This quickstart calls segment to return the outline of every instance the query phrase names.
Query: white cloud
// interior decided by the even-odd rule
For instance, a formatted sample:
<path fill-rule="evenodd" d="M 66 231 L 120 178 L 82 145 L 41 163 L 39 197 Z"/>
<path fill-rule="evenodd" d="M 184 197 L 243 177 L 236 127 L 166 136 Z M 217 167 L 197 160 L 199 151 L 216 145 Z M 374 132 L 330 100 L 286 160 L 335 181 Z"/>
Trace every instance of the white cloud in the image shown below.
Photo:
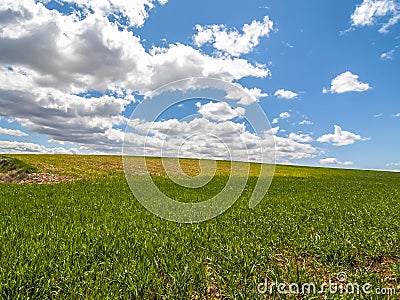
<path fill-rule="evenodd" d="M 50 136 L 52 140 L 67 141 L 90 147 L 95 150 L 103 151 L 106 148 L 110 148 L 116 151 L 120 150 L 120 146 L 108 139 L 106 131 L 114 126 L 121 125 L 127 120 L 120 114 L 125 108 L 129 101 L 111 96 L 103 96 L 99 98 L 83 98 L 73 95 L 67 94 L 58 90 L 50 88 L 39 88 L 35 87 L 30 89 L 8 90 L 7 81 L 0 80 L 0 105 L 2 108 L 1 114 L 7 115 L 15 117 L 24 126 L 28 128 L 30 132 L 35 132 Z"/>
<path fill-rule="evenodd" d="M 261 141 L 256 135 L 247 131 L 244 124 L 236 123 L 229 121 L 216 122 L 203 118 L 196 118 L 190 121 L 180 121 L 173 119 L 156 122 L 146 122 L 139 120 L 129 123 L 132 125 L 125 138 L 124 152 L 134 155 L 140 155 L 144 149 L 147 155 L 179 157 L 204 157 L 216 159 L 229 159 L 247 161 L 260 161 Z M 271 155 L 274 145 L 273 138 L 269 136 L 262 141 L 270 151 L 266 151 L 264 155 Z M 269 156 L 270 161 L 274 158 Z M 144 141 L 146 142 L 143 149 Z"/>
<path fill-rule="evenodd" d="M 125 88 L 129 91 L 136 91 L 144 93 L 172 81 L 188 77 L 211 77 L 231 81 L 247 76 L 266 77 L 270 72 L 263 66 L 250 64 L 247 60 L 234 58 L 208 56 L 189 46 L 180 44 L 173 44 L 159 48 L 154 48 L 149 52 L 145 49 L 140 38 L 125 30 L 120 30 L 105 17 L 101 14 L 90 13 L 82 20 L 73 15 L 63 15 L 55 10 L 47 10 L 42 4 L 27 0 L 21 3 L 15 1 L 7 3 L 2 0 L 4 5 L 0 12 L 12 14 L 7 23 L 2 24 L 0 35 L 1 42 L 0 55 L 0 63 L 24 70 L 35 85 L 48 86 L 75 93 L 84 92 L 89 89 L 102 91 L 119 87 Z M 14 49 L 30 49 L 29 57 L 23 52 Z M 18 15 L 31 16 L 17 19 Z"/>
<path fill-rule="evenodd" d="M 48 141 L 49 143 L 53 143 L 62 145 L 66 143 L 64 141 L 60 141 L 52 139 L 49 139 Z"/>
<path fill-rule="evenodd" d="M 239 87 L 240 89 L 236 88 L 226 91 L 227 93 L 225 97 L 225 99 L 234 99 L 239 100 L 238 103 L 239 104 L 247 106 L 259 101 L 260 98 L 266 97 L 269 95 L 267 94 L 262 92 L 260 88 L 255 88 L 249 89 L 245 87 L 243 87 L 236 83 L 233 83 L 233 85 Z M 245 95 L 244 96 L 243 90 L 245 91 Z"/>
<path fill-rule="evenodd" d="M 275 135 L 279 132 L 279 128 L 281 127 L 277 126 L 278 127 L 274 127 L 264 133 L 271 135 Z"/>
<path fill-rule="evenodd" d="M 98 0 L 94 1 L 90 0 L 63 0 L 63 2 L 74 4 L 83 9 L 83 15 L 87 15 L 90 10 L 97 14 L 105 17 L 112 16 L 116 21 L 118 25 L 123 27 L 128 26 L 132 26 L 141 27 L 144 23 L 148 16 L 148 11 L 154 8 L 155 4 L 157 2 L 163 5 L 169 1 L 167 0 L 136 0 L 132 1 L 116 0 Z M 125 18 L 128 22 L 127 26 L 124 22 L 120 22 L 120 20 Z M 42 0 L 43 2 L 48 0 Z"/>
<path fill-rule="evenodd" d="M 283 112 L 278 116 L 282 119 L 286 119 L 290 117 L 291 116 L 289 112 Z"/>
<path fill-rule="evenodd" d="M 297 97 L 298 95 L 298 94 L 289 90 L 279 89 L 274 93 L 274 97 L 275 96 L 281 99 L 287 99 L 289 100 Z"/>
<path fill-rule="evenodd" d="M 280 119 L 286 119 L 290 117 L 292 115 L 288 112 L 284 112 L 280 113 L 280 114 L 278 118 L 274 118 L 271 124 L 276 124 L 278 123 Z"/>
<path fill-rule="evenodd" d="M 249 89 L 245 87 L 243 88 L 251 97 L 251 99 L 255 99 L 256 100 L 255 102 L 258 102 L 260 98 L 263 98 L 268 96 L 268 94 L 267 93 L 263 93 L 261 89 L 257 88 L 255 88 Z M 249 105 L 253 103 L 254 103 L 254 100 L 252 103 L 249 99 L 245 98 L 243 98 L 237 103 L 244 105 Z"/>
<path fill-rule="evenodd" d="M 400 117 L 400 113 L 397 113 L 392 116 L 396 117 Z"/>
<path fill-rule="evenodd" d="M 393 54 L 394 56 L 395 51 L 393 48 L 392 50 L 385 52 L 380 55 L 380 58 L 383 59 L 392 60 L 393 58 Z"/>
<path fill-rule="evenodd" d="M 327 158 L 321 159 L 319 160 L 320 164 L 325 165 L 343 165 L 348 166 L 353 164 L 353 162 L 349 161 L 345 161 L 343 162 L 339 161 L 335 158 L 329 157 L 331 158 Z"/>
<path fill-rule="evenodd" d="M 356 141 L 362 141 L 369 140 L 369 138 L 364 138 L 359 135 L 356 134 L 351 132 L 342 130 L 340 126 L 336 125 L 334 125 L 334 133 L 332 134 L 327 134 L 323 135 L 317 139 L 318 142 L 323 143 L 331 143 L 335 146 L 341 146 L 353 144 Z"/>
<path fill-rule="evenodd" d="M 371 88 L 368 83 L 363 83 L 358 80 L 359 76 L 350 72 L 351 71 L 347 71 L 343 73 L 342 73 L 332 80 L 331 84 L 331 88 L 328 90 L 324 88 L 322 93 L 337 93 L 339 94 L 347 92 L 362 92 L 367 90 Z"/>
<path fill-rule="evenodd" d="M 306 142 L 311 142 L 315 140 L 309 135 L 307 134 L 302 134 L 290 133 L 288 137 L 291 140 L 303 143 Z"/>
<path fill-rule="evenodd" d="M 237 58 L 221 57 L 214 57 L 208 56 L 195 49 L 186 45 L 179 44 L 175 45 L 171 45 L 167 48 L 163 48 L 161 52 L 155 52 L 151 60 L 151 67 L 146 70 L 146 78 L 145 82 L 139 82 L 132 72 L 132 82 L 136 82 L 135 89 L 141 91 L 152 90 L 164 84 L 177 80 L 189 77 L 211 77 L 231 82 L 240 78 L 249 76 L 263 78 L 270 74 L 269 70 L 260 65 L 255 66 L 250 64 L 247 60 Z"/>
<path fill-rule="evenodd" d="M 287 138 L 275 136 L 276 150 L 276 158 L 279 160 L 286 160 L 303 159 L 313 157 L 317 153 L 317 149 L 311 145 L 306 143 L 300 143 Z"/>
<path fill-rule="evenodd" d="M 213 37 L 213 46 L 232 56 L 220 55 L 210 56 L 197 49 L 179 43 L 153 48 L 149 51 L 144 47 L 141 39 L 126 28 L 120 21 L 121 17 L 129 19 L 129 26 L 142 26 L 148 16 L 148 12 L 158 2 L 150 0 L 125 1 L 119 0 L 107 0 L 93 1 L 85 0 L 69 1 L 84 9 L 67 15 L 54 10 L 49 10 L 40 3 L 33 0 L 17 1 L 0 0 L 0 65 L 13 68 L 0 67 L 0 114 L 14 118 L 31 131 L 49 136 L 49 143 L 74 143 L 83 151 L 107 153 L 119 153 L 125 132 L 115 127 L 126 124 L 127 120 L 122 115 L 127 106 L 135 100 L 134 94 L 145 94 L 166 83 L 188 77 L 209 77 L 233 82 L 245 77 L 267 77 L 270 73 L 266 66 L 234 57 L 254 50 L 260 38 L 269 34 L 272 29 L 272 22 L 266 17 L 262 22 L 254 21 L 242 27 L 242 31 L 221 29 L 215 31 L 220 37 Z M 138 135 L 128 134 L 128 141 L 134 148 L 143 142 L 143 133 L 150 129 L 152 136 L 148 137 L 150 153 L 157 154 L 165 137 L 169 137 L 164 150 L 167 155 L 174 155 L 179 148 L 183 156 L 212 155 L 217 158 L 226 158 L 226 148 L 218 140 L 210 138 L 210 134 L 217 136 L 228 146 L 234 157 L 257 160 L 260 151 L 257 146 L 260 142 L 267 151 L 276 146 L 276 158 L 283 160 L 290 160 L 311 157 L 317 150 L 311 145 L 286 138 L 276 136 L 278 129 L 273 129 L 260 138 L 249 132 L 243 124 L 231 122 L 227 118 L 245 113 L 245 108 L 228 109 L 224 106 L 205 105 L 198 109 L 212 120 L 201 118 L 186 122 L 174 120 L 151 123 L 137 122 Z M 1 152 L 56 153 L 79 153 L 78 149 L 53 148 L 31 143 L 1 141 L 0 146 Z M 245 89 L 250 96 L 238 99 L 239 104 L 249 105 L 268 95 L 257 88 Z M 75 95 L 90 90 L 113 92 L 111 96 L 91 97 L 86 98 Z M 194 133 L 199 135 L 190 141 L 185 138 Z M 23 51 L 17 49 L 29 49 L 29 56 Z M 231 40 L 223 40 L 224 33 Z M 227 98 L 235 96 L 227 92 Z M 157 1 L 163 5 L 167 1 Z M 219 122 L 211 122 L 216 118 Z"/>
<path fill-rule="evenodd" d="M 383 113 L 378 113 L 380 114 L 376 114 L 372 117 L 376 118 L 384 116 L 383 115 Z"/>
<path fill-rule="evenodd" d="M 399 3 L 394 0 L 364 0 L 361 5 L 357 6 L 354 12 L 351 17 L 352 25 L 354 27 L 363 26 L 382 25 L 378 32 L 383 33 L 387 32 L 389 28 L 397 23 L 400 19 L 400 10 Z"/>
<path fill-rule="evenodd" d="M 1 128 L 0 126 L 0 134 L 10 135 L 14 136 L 18 136 L 22 137 L 24 136 L 28 136 L 28 134 L 19 130 L 15 130 L 6 128 Z"/>
<path fill-rule="evenodd" d="M 55 148 L 48 148 L 44 146 L 33 143 L 24 142 L 20 142 L 12 141 L 14 142 L 6 141 L 0 141 L 0 153 L 38 153 L 61 154 L 76 154 L 80 153 L 78 149 L 75 148 L 67 149 L 61 147 Z"/>
<path fill-rule="evenodd" d="M 311 121 L 309 120 L 305 120 L 305 119 L 301 121 L 300 120 L 299 125 L 312 125 L 315 124 Z"/>
<path fill-rule="evenodd" d="M 254 20 L 249 24 L 242 25 L 242 33 L 235 29 L 229 30 L 223 25 L 210 25 L 206 26 L 196 25 L 195 28 L 198 32 L 193 36 L 193 40 L 197 48 L 209 43 L 212 44 L 215 49 L 229 54 L 233 56 L 239 56 L 242 54 L 246 54 L 252 51 L 259 43 L 260 37 L 268 36 L 273 27 L 273 23 L 268 16 L 265 16 L 262 22 Z"/>
<path fill-rule="evenodd" d="M 134 1 L 110 0 L 91 1 L 87 0 L 68 1 L 83 9 L 75 11 L 70 15 L 47 9 L 41 2 L 32 0 L 18 1 L 0 0 L 0 66 L 0 114 L 17 120 L 32 132 L 48 135 L 51 140 L 70 142 L 95 151 L 118 153 L 121 148 L 121 131 L 114 128 L 123 125 L 127 120 L 121 115 L 130 103 L 136 101 L 134 95 L 139 94 L 144 95 L 169 82 L 189 77 L 210 77 L 232 82 L 245 77 L 255 77 L 262 78 L 271 74 L 265 65 L 251 63 L 245 59 L 215 55 L 206 55 L 201 51 L 190 46 L 178 43 L 148 50 L 143 46 L 143 41 L 120 23 L 120 17 L 127 18 L 132 26 L 142 26 L 148 16 L 148 12 L 158 2 L 154 0 L 138 0 Z M 246 89 L 250 95 L 248 99 L 238 99 L 239 103 L 246 105 L 250 104 L 265 96 L 259 88 Z M 75 95 L 91 90 L 99 91 L 100 93 L 111 92 L 111 96 L 92 97 L 86 98 Z M 248 35 L 254 28 L 248 24 L 246 31 Z M 29 55 L 24 51 L 19 49 L 29 49 Z M 163 5 L 168 1 L 157 1 Z M 111 21 L 110 16 L 114 16 L 115 22 Z"/>
<path fill-rule="evenodd" d="M 134 155 L 140 154 L 145 136 L 147 136 L 146 147 L 146 153 L 157 156 L 164 156 L 197 157 L 205 157 L 217 159 L 227 159 L 231 156 L 234 160 L 251 161 L 260 161 L 260 153 L 263 153 L 265 163 L 266 159 L 273 160 L 274 148 L 276 158 L 280 160 L 292 160 L 312 157 L 318 151 L 312 145 L 305 143 L 301 143 L 288 138 L 275 136 L 279 132 L 279 127 L 275 127 L 265 132 L 263 136 L 258 136 L 248 131 L 245 125 L 228 121 L 215 122 L 204 118 L 196 118 L 190 121 L 179 121 L 175 119 L 165 121 L 153 122 L 146 122 L 139 120 L 133 120 L 130 124 L 133 130 L 128 132 L 125 142 L 124 152 L 126 148 L 128 153 Z"/>
<path fill-rule="evenodd" d="M 203 117 L 219 121 L 225 121 L 230 120 L 236 117 L 242 117 L 246 111 L 243 107 L 239 107 L 234 110 L 228 103 L 224 102 L 210 102 L 203 105 L 199 102 L 197 102 L 196 105 L 199 109 L 198 111 Z"/>

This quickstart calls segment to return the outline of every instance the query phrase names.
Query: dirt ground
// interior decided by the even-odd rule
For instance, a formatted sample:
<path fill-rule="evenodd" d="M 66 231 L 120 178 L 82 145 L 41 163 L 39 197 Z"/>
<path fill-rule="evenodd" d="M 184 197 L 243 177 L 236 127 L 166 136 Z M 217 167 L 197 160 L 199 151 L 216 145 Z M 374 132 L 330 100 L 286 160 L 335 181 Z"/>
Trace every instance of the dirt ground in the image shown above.
<path fill-rule="evenodd" d="M 17 174 L 19 175 L 4 173 L 6 174 L 0 174 L 0 182 L 7 183 L 13 183 L 24 184 L 28 183 L 49 184 L 54 184 L 62 182 L 68 182 L 76 180 L 75 178 L 48 173 L 39 173 L 21 174 Z"/>

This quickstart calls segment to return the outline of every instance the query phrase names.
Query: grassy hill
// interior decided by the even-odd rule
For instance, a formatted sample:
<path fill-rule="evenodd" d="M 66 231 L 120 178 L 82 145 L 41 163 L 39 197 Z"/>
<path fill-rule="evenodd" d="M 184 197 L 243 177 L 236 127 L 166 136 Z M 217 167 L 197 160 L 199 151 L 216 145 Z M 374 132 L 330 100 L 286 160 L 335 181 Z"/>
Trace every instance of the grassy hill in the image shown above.
<path fill-rule="evenodd" d="M 5 156 L 0 156 L 0 181 L 7 182 L 17 181 L 24 178 L 27 174 L 37 171 L 38 170 L 34 167 L 16 158 L 9 157 Z"/>
<path fill-rule="evenodd" d="M 246 299 L 284 297 L 274 289 L 272 294 L 260 294 L 256 287 L 268 277 L 268 283 L 314 283 L 319 286 L 330 281 L 338 283 L 337 273 L 344 272 L 348 278 L 342 283 L 371 284 L 373 292 L 378 288 L 395 288 L 400 294 L 400 173 L 285 166 L 277 166 L 274 179 L 264 200 L 254 209 L 248 209 L 249 197 L 257 179 L 257 165 L 253 166 L 245 191 L 237 202 L 224 214 L 214 219 L 198 224 L 179 224 L 163 220 L 151 214 L 134 198 L 125 179 L 120 156 L 16 155 L 9 155 L 40 171 L 75 177 L 81 180 L 51 185 L 0 183 L 0 297 L 7 299 L 45 298 L 80 299 Z M 151 173 L 161 175 L 152 177 L 161 190 L 174 194 L 174 185 L 163 176 L 160 160 L 153 158 L 148 160 Z M 184 160 L 183 167 L 189 174 L 198 172 L 198 161 Z M 324 293 L 314 297 L 336 297 L 352 299 L 354 295 Z M 227 176 L 228 163 L 220 162 L 218 176 Z M 183 192 L 195 199 L 196 192 L 186 188 Z M 372 294 L 366 298 L 381 299 L 382 295 Z M 214 188 L 222 188 L 216 180 Z"/>

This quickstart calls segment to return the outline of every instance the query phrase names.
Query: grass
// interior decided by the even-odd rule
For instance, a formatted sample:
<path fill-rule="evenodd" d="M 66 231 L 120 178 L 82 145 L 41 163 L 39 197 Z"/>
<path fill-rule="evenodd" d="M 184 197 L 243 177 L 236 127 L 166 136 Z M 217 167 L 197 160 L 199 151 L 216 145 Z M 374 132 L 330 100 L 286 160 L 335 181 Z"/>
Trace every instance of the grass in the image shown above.
<path fill-rule="evenodd" d="M 23 172 L 24 173 L 32 173 L 34 172 L 38 170 L 34 167 L 16 158 L 7 157 L 5 156 L 0 156 L 0 173 L 16 172 L 19 173 Z"/>
<path fill-rule="evenodd" d="M 349 282 L 370 283 L 374 290 L 381 287 L 394 288 L 400 293 L 399 279 L 400 271 L 400 174 L 387 172 L 329 169 L 288 166 L 277 166 L 275 176 L 265 199 L 254 209 L 248 209 L 248 201 L 257 179 L 257 166 L 253 166 L 247 186 L 241 197 L 225 214 L 200 224 L 179 224 L 163 220 L 151 214 L 134 199 L 125 179 L 120 156 L 12 155 L 41 171 L 82 178 L 77 181 L 54 185 L 18 184 L 0 184 L 0 297 L 6 299 L 248 299 L 285 297 L 277 293 L 260 295 L 256 288 L 267 276 L 270 282 L 303 283 L 314 282 L 317 286 L 334 280 L 338 272 L 346 272 Z M 184 195 L 195 198 L 195 192 L 173 186 L 163 175 L 159 159 L 148 159 L 150 169 L 158 186 L 171 195 Z M 228 164 L 220 162 L 218 177 L 209 188 L 202 190 L 202 197 L 213 196 L 221 187 Z M 182 162 L 188 173 L 198 173 L 198 162 L 191 160 Z M 330 299 L 353 299 L 354 295 L 325 294 Z M 362 296 L 369 299 L 381 299 L 382 295 L 371 294 Z"/>
<path fill-rule="evenodd" d="M 36 168 L 18 159 L 4 156 L 0 156 L 0 182 L 14 182 L 19 181 L 25 178 L 27 174 L 36 172 L 37 170 Z"/>

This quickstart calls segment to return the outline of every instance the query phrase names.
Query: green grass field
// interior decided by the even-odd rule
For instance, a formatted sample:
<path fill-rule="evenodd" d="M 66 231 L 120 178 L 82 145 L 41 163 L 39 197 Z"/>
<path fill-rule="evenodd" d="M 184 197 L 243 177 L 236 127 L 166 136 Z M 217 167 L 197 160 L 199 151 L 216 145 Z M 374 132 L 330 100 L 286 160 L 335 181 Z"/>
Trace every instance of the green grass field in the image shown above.
<path fill-rule="evenodd" d="M 377 288 L 394 288 L 397 292 L 391 299 L 400 298 L 400 173 L 314 168 L 277 165 L 274 179 L 264 200 L 253 209 L 248 209 L 248 201 L 257 178 L 256 165 L 252 170 L 247 186 L 241 198 L 225 213 L 214 219 L 199 224 L 182 224 L 166 221 L 150 214 L 133 196 L 124 177 L 121 156 L 11 155 L 40 171 L 75 177 L 77 181 L 50 185 L 0 183 L 0 297 L 4 299 L 257 299 L 285 298 L 334 299 L 384 299 L 374 292 Z M 337 272 L 345 272 L 348 277 L 347 282 L 372 284 L 371 294 L 365 295 L 324 294 L 318 295 L 281 295 L 276 292 L 260 294 L 256 288 L 267 277 L 272 282 L 323 284 L 336 281 Z M 148 159 L 150 169 L 158 186 L 172 195 L 179 191 L 163 175 L 159 159 Z M 212 196 L 224 180 L 227 163 L 220 163 L 218 177 L 212 184 L 213 188 L 203 191 L 202 197 Z M 186 160 L 183 165 L 187 172 L 196 174 L 198 167 L 197 161 Z M 195 200 L 196 194 L 188 189 L 178 193 L 192 193 Z"/>

